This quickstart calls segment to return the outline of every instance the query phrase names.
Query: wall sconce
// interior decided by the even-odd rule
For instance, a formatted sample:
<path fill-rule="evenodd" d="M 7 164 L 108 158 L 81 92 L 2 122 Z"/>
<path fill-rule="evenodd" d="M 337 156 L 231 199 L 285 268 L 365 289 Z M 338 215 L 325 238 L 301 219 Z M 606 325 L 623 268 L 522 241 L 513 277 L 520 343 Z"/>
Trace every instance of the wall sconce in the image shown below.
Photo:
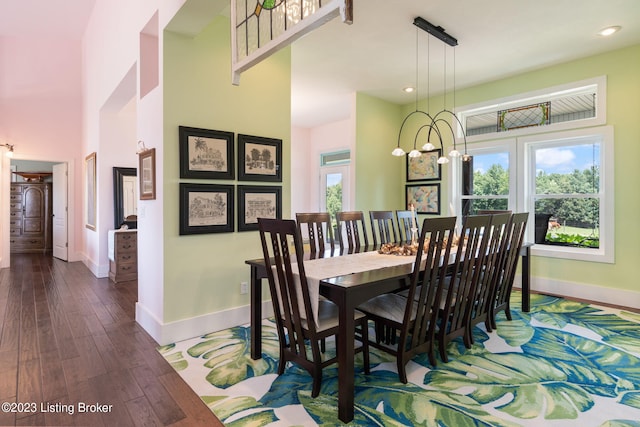
<path fill-rule="evenodd" d="M 6 156 L 10 158 L 12 158 L 14 153 L 14 145 L 6 143 L 2 143 L 4 144 L 0 144 L 0 146 L 8 148 L 7 149 Z"/>

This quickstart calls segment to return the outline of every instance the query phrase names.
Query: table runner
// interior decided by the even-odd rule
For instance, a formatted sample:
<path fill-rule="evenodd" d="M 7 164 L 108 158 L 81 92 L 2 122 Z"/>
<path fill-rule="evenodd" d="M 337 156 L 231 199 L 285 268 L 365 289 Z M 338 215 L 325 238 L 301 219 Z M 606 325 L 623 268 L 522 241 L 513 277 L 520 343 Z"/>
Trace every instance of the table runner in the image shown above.
<path fill-rule="evenodd" d="M 410 264 L 415 261 L 415 256 L 400 256 L 380 254 L 376 251 L 365 252 L 333 257 L 322 258 L 304 261 L 305 274 L 306 274 L 313 314 L 316 325 L 318 325 L 319 285 L 321 280 L 332 277 L 375 270 L 388 267 Z M 299 277 L 296 273 L 295 277 L 299 282 Z M 293 271 L 297 271 L 296 267 Z"/>

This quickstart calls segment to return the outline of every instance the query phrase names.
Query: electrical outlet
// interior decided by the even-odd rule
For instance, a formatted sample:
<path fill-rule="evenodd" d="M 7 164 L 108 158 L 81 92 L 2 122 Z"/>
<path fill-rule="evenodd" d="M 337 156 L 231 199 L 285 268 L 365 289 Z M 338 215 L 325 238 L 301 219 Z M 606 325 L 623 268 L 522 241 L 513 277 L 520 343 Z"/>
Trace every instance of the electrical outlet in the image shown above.
<path fill-rule="evenodd" d="M 243 294 L 247 294 L 248 292 L 248 283 L 246 282 L 241 282 L 240 287 L 240 293 Z"/>

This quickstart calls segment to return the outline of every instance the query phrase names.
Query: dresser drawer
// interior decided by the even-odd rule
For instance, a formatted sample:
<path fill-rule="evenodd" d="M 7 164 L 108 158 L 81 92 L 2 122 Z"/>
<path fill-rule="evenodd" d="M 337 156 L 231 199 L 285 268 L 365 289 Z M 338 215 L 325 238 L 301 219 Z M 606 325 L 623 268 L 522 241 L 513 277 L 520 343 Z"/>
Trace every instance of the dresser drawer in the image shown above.
<path fill-rule="evenodd" d="M 21 220 L 22 218 L 22 210 L 18 210 L 20 211 L 12 211 L 9 213 L 10 217 L 10 220 Z"/>
<path fill-rule="evenodd" d="M 11 226 L 10 229 L 10 236 L 15 237 L 21 236 L 22 234 L 22 229 L 18 227 Z"/>
<path fill-rule="evenodd" d="M 10 244 L 11 242 L 12 249 L 44 249 L 44 237 L 29 237 L 25 236 L 17 237 L 12 236 L 10 239 Z"/>
<path fill-rule="evenodd" d="M 118 251 L 115 256 L 115 261 L 117 264 L 124 263 L 136 263 L 137 261 L 137 253 L 135 252 L 127 251 L 129 252 Z"/>
<path fill-rule="evenodd" d="M 13 203 L 22 203 L 22 198 L 23 200 L 22 194 L 14 194 L 13 191 L 10 195 L 10 202 Z"/>
<path fill-rule="evenodd" d="M 10 211 L 22 211 L 23 207 L 21 202 L 12 201 L 10 204 Z"/>

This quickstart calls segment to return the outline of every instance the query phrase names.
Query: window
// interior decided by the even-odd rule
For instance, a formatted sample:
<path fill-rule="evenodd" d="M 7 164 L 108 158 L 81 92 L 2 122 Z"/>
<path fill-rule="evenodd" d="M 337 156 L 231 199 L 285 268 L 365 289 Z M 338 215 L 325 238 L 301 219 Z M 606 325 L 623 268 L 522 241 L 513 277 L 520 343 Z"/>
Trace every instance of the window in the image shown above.
<path fill-rule="evenodd" d="M 536 244 L 534 254 L 546 256 L 560 256 L 592 261 L 613 262 L 613 156 L 613 132 L 611 127 L 596 128 L 519 138 L 517 143 L 522 144 L 520 163 L 524 172 L 522 208 L 533 213 L 533 240 Z"/>
<path fill-rule="evenodd" d="M 480 210 L 506 210 L 515 205 L 515 193 L 511 190 L 515 185 L 515 175 L 510 165 L 516 163 L 514 145 L 515 140 L 498 147 L 490 146 L 486 148 L 473 147 L 469 152 L 472 157 L 470 161 L 462 163 L 462 206 L 461 210 L 463 215 L 470 215 L 475 214 Z"/>
<path fill-rule="evenodd" d="M 320 170 L 321 178 L 320 182 L 321 186 L 320 190 L 321 198 L 320 209 L 331 214 L 332 222 L 335 226 L 335 213 L 341 211 L 348 210 L 350 182 L 349 178 L 350 174 L 350 150 L 344 150 L 342 151 L 327 153 L 321 153 L 320 158 L 321 167 Z"/>
<path fill-rule="evenodd" d="M 598 78 L 588 81 L 551 89 L 533 94 L 525 94 L 505 100 L 468 108 L 460 113 L 461 117 L 471 118 L 479 111 L 505 111 L 535 101 L 551 100 L 551 111 L 554 99 L 569 99 L 575 103 L 579 98 L 596 100 L 592 113 L 583 117 L 575 115 L 562 122 L 551 120 L 550 124 L 542 126 L 529 126 L 527 120 L 510 125 L 512 138 L 498 139 L 504 135 L 496 133 L 467 137 L 468 151 L 473 160 L 467 164 L 452 164 L 451 173 L 452 181 L 450 198 L 455 211 L 463 215 L 474 214 L 479 210 L 509 210 L 530 213 L 526 240 L 535 243 L 531 253 L 535 255 L 601 262 L 614 262 L 613 127 L 599 125 L 606 122 L 605 110 L 606 79 Z"/>

